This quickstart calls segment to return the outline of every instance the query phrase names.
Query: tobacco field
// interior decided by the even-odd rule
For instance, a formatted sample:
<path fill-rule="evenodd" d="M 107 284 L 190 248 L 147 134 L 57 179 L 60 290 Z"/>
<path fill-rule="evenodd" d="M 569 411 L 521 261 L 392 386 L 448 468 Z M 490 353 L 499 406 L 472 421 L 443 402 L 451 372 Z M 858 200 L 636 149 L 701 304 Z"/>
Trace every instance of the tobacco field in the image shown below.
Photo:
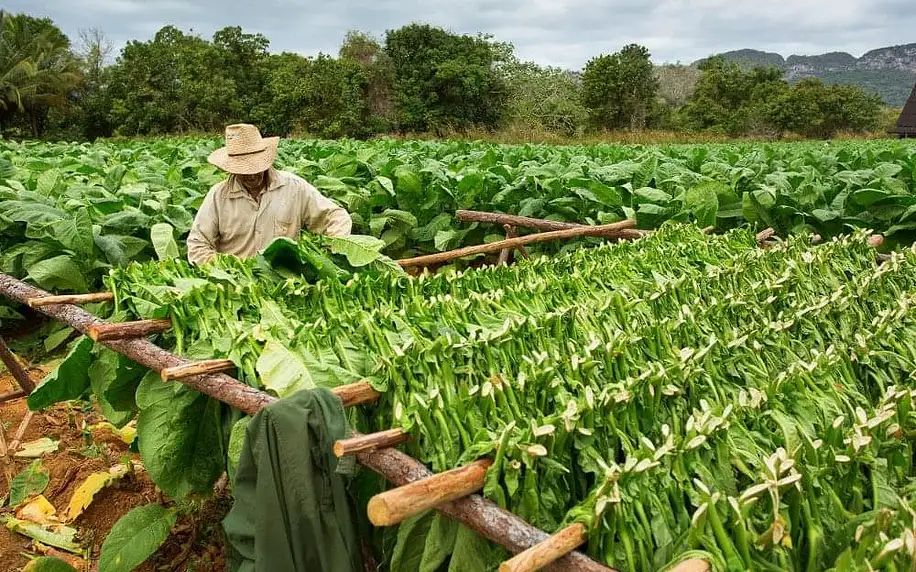
<path fill-rule="evenodd" d="M 482 495 L 549 533 L 577 521 L 588 527 L 587 554 L 619 571 L 664 570 L 689 557 L 705 557 L 715 570 L 912 570 L 916 564 L 916 335 L 916 181 L 916 154 L 908 143 L 881 142 L 625 147 L 500 146 L 480 143 L 356 142 L 283 142 L 281 165 L 303 175 L 353 213 L 357 237 L 278 240 L 258 257 L 242 261 L 224 256 L 198 268 L 184 261 L 182 243 L 197 205 L 219 175 L 204 162 L 215 139 L 74 145 L 4 143 L 0 191 L 0 258 L 4 271 L 59 292 L 113 291 L 115 302 L 92 307 L 109 321 L 171 317 L 173 328 L 152 338 L 158 345 L 192 359 L 229 358 L 243 382 L 282 397 L 304 388 L 329 387 L 367 380 L 382 394 L 379 402 L 348 410 L 350 425 L 361 433 L 403 428 L 413 439 L 400 447 L 438 473 L 485 457 L 493 459 Z M 234 468 L 248 416 L 138 366 L 84 337 L 57 336 L 66 357 L 27 400 L 32 410 L 90 396 L 114 427 L 136 422 L 136 445 L 150 478 L 174 502 L 209 494 L 223 470 Z M 596 239 L 538 246 L 532 258 L 508 266 L 454 267 L 418 277 L 407 276 L 392 259 L 495 240 L 497 228 L 456 222 L 455 209 L 495 211 L 595 225 L 632 217 L 652 235 L 610 245 Z M 386 571 L 494 571 L 510 555 L 459 524 L 431 511 L 372 534 L 374 552 Z M 154 503 L 128 513 L 102 549 L 102 571 L 115 570 L 112 553 L 138 565 L 166 539 L 176 509 Z M 363 470 L 351 485 L 363 501 L 385 488 L 380 480 Z M 889 258 L 878 261 L 867 232 L 883 233 Z M 763 249 L 753 232 L 773 227 L 781 239 Z M 159 531 L 137 543 L 123 537 L 128 526 Z"/>

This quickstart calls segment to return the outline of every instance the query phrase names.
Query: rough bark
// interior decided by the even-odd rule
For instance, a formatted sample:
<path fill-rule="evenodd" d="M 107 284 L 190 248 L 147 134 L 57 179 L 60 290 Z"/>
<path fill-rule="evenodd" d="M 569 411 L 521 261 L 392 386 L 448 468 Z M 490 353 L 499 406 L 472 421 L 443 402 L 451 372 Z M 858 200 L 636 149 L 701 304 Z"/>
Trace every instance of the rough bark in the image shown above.
<path fill-rule="evenodd" d="M 409 435 L 400 429 L 391 429 L 374 433 L 357 435 L 346 439 L 339 440 L 334 444 L 333 449 L 335 456 L 340 457 L 357 454 L 366 451 L 374 450 L 391 447 L 409 440 Z"/>
<path fill-rule="evenodd" d="M 27 305 L 33 308 L 54 304 L 85 304 L 113 300 L 113 293 L 109 292 L 98 292 L 100 293 L 49 296 L 31 299 L 27 301 Z"/>
<path fill-rule="evenodd" d="M 375 526 L 388 526 L 397 524 L 415 515 L 446 502 L 462 498 L 482 490 L 488 468 L 493 464 L 490 459 L 481 459 L 464 466 L 430 476 L 424 479 L 412 482 L 376 495 L 370 499 L 367 508 L 368 518 Z"/>
<path fill-rule="evenodd" d="M 498 572 L 534 572 L 555 561 L 562 556 L 574 550 L 586 542 L 587 538 L 587 531 L 583 523 L 577 522 L 562 529 L 544 541 L 526 550 L 501 564 Z"/>
<path fill-rule="evenodd" d="M 498 213 L 466 210 L 458 210 L 455 217 L 464 222 L 481 222 L 485 223 L 518 226 L 535 229 L 541 231 L 554 231 L 585 227 L 589 226 L 576 223 L 564 222 Z M 620 230 L 612 230 L 596 235 L 608 238 L 625 239 L 639 238 L 649 232 L 630 228 Z"/>
<path fill-rule="evenodd" d="M 0 336 L 0 359 L 9 371 L 23 391 L 28 394 L 34 390 L 35 384 L 26 370 L 22 366 L 8 347 L 4 339 Z"/>
<path fill-rule="evenodd" d="M 171 328 L 171 321 L 167 319 L 159 320 L 143 320 L 119 323 L 102 323 L 91 326 L 88 331 L 89 337 L 97 342 L 120 339 L 131 338 L 141 338 L 151 334 L 163 332 Z"/>

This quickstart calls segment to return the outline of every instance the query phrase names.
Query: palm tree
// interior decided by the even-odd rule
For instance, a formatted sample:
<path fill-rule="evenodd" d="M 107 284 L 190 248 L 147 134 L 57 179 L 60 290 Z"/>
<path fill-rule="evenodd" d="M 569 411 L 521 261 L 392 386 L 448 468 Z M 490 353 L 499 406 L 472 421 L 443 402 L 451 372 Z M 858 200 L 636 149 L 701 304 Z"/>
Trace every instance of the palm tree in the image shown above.
<path fill-rule="evenodd" d="M 0 11 L 0 111 L 2 115 L 9 116 L 18 113 L 26 115 L 34 136 L 40 135 L 41 125 L 49 107 L 66 104 L 68 94 L 80 83 L 80 68 L 78 60 L 71 54 L 69 39 L 48 19 L 37 19 L 24 14 L 13 15 L 5 11 Z"/>

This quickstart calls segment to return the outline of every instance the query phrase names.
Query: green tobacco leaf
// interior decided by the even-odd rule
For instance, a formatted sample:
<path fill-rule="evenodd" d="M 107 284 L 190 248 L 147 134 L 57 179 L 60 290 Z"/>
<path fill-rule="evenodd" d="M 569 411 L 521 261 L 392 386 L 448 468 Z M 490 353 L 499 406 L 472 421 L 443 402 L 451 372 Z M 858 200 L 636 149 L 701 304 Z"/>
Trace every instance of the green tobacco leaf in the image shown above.
<path fill-rule="evenodd" d="M 453 553 L 449 565 L 448 572 L 477 572 L 492 568 L 493 552 L 487 541 L 475 532 L 463 525 L 459 525 L 457 530 Z"/>
<path fill-rule="evenodd" d="M 162 383 L 158 375 L 147 374 L 137 391 L 137 402 L 141 409 L 137 423 L 137 436 L 140 453 L 147 471 L 154 482 L 173 499 L 181 500 L 191 493 L 208 493 L 224 468 L 224 453 L 220 419 L 220 402 L 182 386 Z"/>
<path fill-rule="evenodd" d="M 82 336 L 76 343 L 63 361 L 58 364 L 55 368 L 35 390 L 27 397 L 27 404 L 32 411 L 43 409 L 55 403 L 76 399 L 82 396 L 89 386 L 89 377 L 88 370 L 92 359 L 91 354 L 94 342 L 90 338 Z"/>
<path fill-rule="evenodd" d="M 66 342 L 69 337 L 74 331 L 74 329 L 70 327 L 62 327 L 53 333 L 48 335 L 45 339 L 43 344 L 46 352 L 50 352 L 57 348 L 62 344 Z"/>
<path fill-rule="evenodd" d="M 178 246 L 173 235 L 173 227 L 167 223 L 158 223 L 153 225 L 150 231 L 150 238 L 157 256 L 159 260 L 170 260 L 180 257 Z"/>
<path fill-rule="evenodd" d="M 348 235 L 350 236 L 327 237 L 328 244 L 331 252 L 337 254 L 344 255 L 351 266 L 358 267 L 364 266 L 376 260 L 381 256 L 380 251 L 385 245 L 385 242 L 377 238 L 366 235 Z"/>
<path fill-rule="evenodd" d="M 127 513 L 116 522 L 102 545 L 99 561 L 99 572 L 129 572 L 137 568 L 144 562 L 164 543 L 177 520 L 177 511 L 153 504 L 138 507 Z"/>
<path fill-rule="evenodd" d="M 299 355 L 287 348 L 282 343 L 272 340 L 268 340 L 263 351 L 256 364 L 256 368 L 262 384 L 265 388 L 276 392 L 278 396 L 282 398 L 302 389 L 309 389 L 314 388 L 315 384 L 305 364 Z"/>
<path fill-rule="evenodd" d="M 672 200 L 671 195 L 660 189 L 647 187 L 643 187 L 634 191 L 635 196 L 651 203 L 665 205 Z"/>
<path fill-rule="evenodd" d="M 83 293 L 89 289 L 83 271 L 75 260 L 70 255 L 62 255 L 39 261 L 28 268 L 28 277 L 41 287 L 51 290 L 65 290 Z"/>
<path fill-rule="evenodd" d="M 454 551 L 459 524 L 450 518 L 437 512 L 433 516 L 433 520 L 425 541 L 419 568 L 419 572 L 436 572 L 440 567 Z"/>
<path fill-rule="evenodd" d="M 47 468 L 42 465 L 40 459 L 36 459 L 26 468 L 12 479 L 10 487 L 10 507 L 15 508 L 31 496 L 41 494 L 48 485 L 50 472 Z"/>
<path fill-rule="evenodd" d="M 105 347 L 100 347 L 97 356 L 89 368 L 88 373 L 92 390 L 99 402 L 102 412 L 106 419 L 118 428 L 122 427 L 131 420 L 136 410 L 135 394 L 142 377 L 146 374 L 147 369 L 126 357 Z"/>
<path fill-rule="evenodd" d="M 92 222 L 87 208 L 78 208 L 71 218 L 58 221 L 50 225 L 54 238 L 66 248 L 80 255 L 91 255 L 93 251 L 94 241 Z"/>
<path fill-rule="evenodd" d="M 245 416 L 233 424 L 228 443 L 227 466 L 227 472 L 232 485 L 234 486 L 235 474 L 237 470 L 241 454 L 244 447 L 246 429 L 251 417 Z"/>
<path fill-rule="evenodd" d="M 434 511 L 427 510 L 402 522 L 398 527 L 397 540 L 392 553 L 390 568 L 392 572 L 415 572 L 419 570 L 423 557 L 426 542 L 434 516 Z"/>
<path fill-rule="evenodd" d="M 698 223 L 704 227 L 711 226 L 715 226 L 719 204 L 718 199 L 718 187 L 721 185 L 717 183 L 702 183 L 689 189 L 684 193 L 683 204 L 684 209 L 692 213 L 696 218 Z"/>
<path fill-rule="evenodd" d="M 411 233 L 412 238 L 420 242 L 426 242 L 434 240 L 436 234 L 440 231 L 450 229 L 452 220 L 451 214 L 441 213 L 434 218 L 425 226 L 414 229 Z"/>

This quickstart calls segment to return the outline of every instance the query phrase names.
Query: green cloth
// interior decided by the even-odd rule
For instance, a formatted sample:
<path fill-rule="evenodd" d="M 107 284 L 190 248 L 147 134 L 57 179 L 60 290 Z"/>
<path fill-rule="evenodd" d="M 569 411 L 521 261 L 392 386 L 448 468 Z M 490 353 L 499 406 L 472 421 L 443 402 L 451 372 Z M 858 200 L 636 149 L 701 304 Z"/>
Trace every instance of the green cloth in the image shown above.
<path fill-rule="evenodd" d="M 346 418 L 340 400 L 326 388 L 301 391 L 268 405 L 248 421 L 244 444 L 235 477 L 233 507 L 223 521 L 228 547 L 229 571 L 234 572 L 333 572 L 362 571 L 362 562 L 355 507 L 347 490 L 345 476 L 337 471 L 337 461 L 332 452 L 333 441 L 346 436 Z"/>

